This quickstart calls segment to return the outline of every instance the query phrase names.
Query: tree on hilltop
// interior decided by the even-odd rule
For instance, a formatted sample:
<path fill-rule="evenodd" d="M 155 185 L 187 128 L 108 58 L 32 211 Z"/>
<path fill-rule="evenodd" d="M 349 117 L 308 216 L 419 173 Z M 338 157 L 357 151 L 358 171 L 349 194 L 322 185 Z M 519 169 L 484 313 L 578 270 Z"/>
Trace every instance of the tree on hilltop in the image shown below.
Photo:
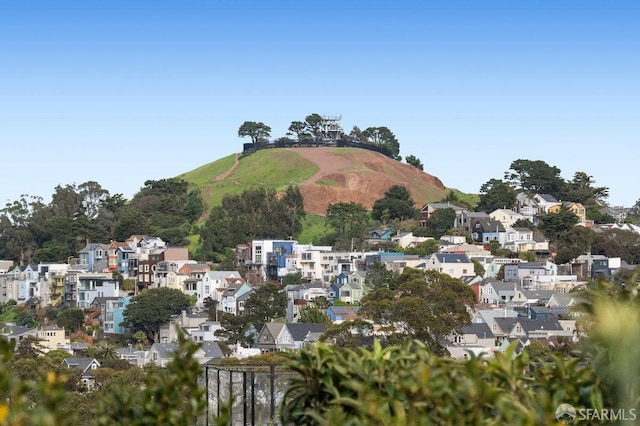
<path fill-rule="evenodd" d="M 364 130 L 362 134 L 367 137 L 369 141 L 381 147 L 393 158 L 400 161 L 401 157 L 399 156 L 400 146 L 396 137 L 388 127 L 383 126 L 379 127 L 370 127 Z"/>
<path fill-rule="evenodd" d="M 254 145 L 270 137 L 271 131 L 270 127 L 261 122 L 246 121 L 238 128 L 238 137 L 249 137 Z"/>

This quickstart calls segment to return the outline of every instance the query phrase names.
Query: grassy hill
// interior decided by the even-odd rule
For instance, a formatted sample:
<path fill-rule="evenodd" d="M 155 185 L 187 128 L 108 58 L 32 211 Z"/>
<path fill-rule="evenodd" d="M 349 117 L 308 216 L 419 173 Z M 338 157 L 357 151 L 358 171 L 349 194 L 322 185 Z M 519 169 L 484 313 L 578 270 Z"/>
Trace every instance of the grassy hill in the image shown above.
<path fill-rule="evenodd" d="M 220 203 L 224 194 L 239 194 L 247 188 L 258 186 L 270 186 L 281 192 L 290 184 L 298 185 L 305 199 L 305 211 L 323 216 L 329 203 L 356 201 L 370 209 L 376 200 L 382 198 L 386 190 L 394 184 L 406 186 L 419 208 L 425 203 L 441 200 L 449 191 L 438 178 L 423 172 L 407 164 L 396 161 L 376 152 L 355 148 L 289 148 L 261 150 L 247 156 L 231 155 L 178 176 L 201 190 L 203 198 L 209 208 Z"/>

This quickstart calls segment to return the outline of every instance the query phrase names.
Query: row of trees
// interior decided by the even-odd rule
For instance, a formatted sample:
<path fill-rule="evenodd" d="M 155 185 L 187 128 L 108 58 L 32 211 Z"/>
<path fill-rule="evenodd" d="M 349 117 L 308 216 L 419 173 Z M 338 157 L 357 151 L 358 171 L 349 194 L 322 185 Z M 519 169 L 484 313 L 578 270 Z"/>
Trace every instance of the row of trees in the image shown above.
<path fill-rule="evenodd" d="M 22 264 L 44 262 L 64 262 L 79 252 L 87 242 L 108 243 L 112 240 L 122 241 L 134 234 L 155 235 L 174 245 L 182 244 L 193 231 L 193 226 L 205 210 L 199 190 L 190 189 L 187 183 L 180 179 L 172 178 L 159 180 L 148 180 L 131 201 L 118 194 L 112 195 L 97 182 L 91 181 L 78 185 L 56 186 L 50 203 L 45 204 L 42 198 L 24 195 L 18 200 L 8 203 L 0 211 L 0 258 L 14 260 Z"/>
<path fill-rule="evenodd" d="M 304 199 L 297 186 L 290 185 L 280 198 L 275 189 L 262 187 L 250 188 L 238 195 L 226 194 L 223 198 L 221 204 L 212 208 L 206 221 L 200 229 L 201 244 L 204 252 L 201 257 L 211 258 L 230 249 L 234 249 L 237 244 L 244 243 L 257 238 L 287 239 L 297 236 L 302 230 L 302 220 L 305 215 L 304 206 Z"/>
<path fill-rule="evenodd" d="M 558 167 L 552 166 L 541 160 L 532 160 L 521 159 L 511 162 L 510 169 L 505 172 L 503 179 L 492 178 L 480 187 L 480 199 L 477 207 L 479 211 L 490 212 L 500 208 L 513 209 L 516 203 L 518 193 L 523 192 L 530 195 L 541 194 L 549 194 L 559 200 L 576 202 L 584 205 L 590 214 L 597 217 L 600 208 L 606 205 L 606 200 L 609 194 L 609 188 L 596 186 L 593 177 L 584 172 L 576 172 L 571 181 L 565 181 L 560 175 L 561 171 Z"/>
<path fill-rule="evenodd" d="M 306 116 L 304 120 L 296 120 L 291 122 L 286 136 L 276 139 L 274 143 L 286 144 L 296 141 L 300 143 L 307 142 L 322 142 L 328 139 L 334 140 L 341 139 L 378 146 L 389 156 L 401 162 L 400 145 L 394 133 L 387 126 L 376 126 L 368 127 L 362 130 L 358 126 L 354 126 L 349 134 L 344 134 L 337 124 L 327 125 L 326 120 L 319 114 L 313 113 Z M 255 146 L 268 144 L 271 136 L 271 127 L 262 122 L 246 121 L 238 128 L 238 137 L 249 138 Z M 406 162 L 423 171 L 423 165 L 417 157 L 408 155 Z M 295 136 L 295 140 L 289 138 Z"/>

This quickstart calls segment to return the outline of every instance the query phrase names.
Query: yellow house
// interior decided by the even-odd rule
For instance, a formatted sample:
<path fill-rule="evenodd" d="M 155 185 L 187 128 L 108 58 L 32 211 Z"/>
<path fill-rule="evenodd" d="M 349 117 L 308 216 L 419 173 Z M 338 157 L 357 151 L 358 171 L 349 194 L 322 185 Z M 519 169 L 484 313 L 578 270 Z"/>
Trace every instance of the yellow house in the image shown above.
<path fill-rule="evenodd" d="M 586 223 L 586 210 L 584 206 L 580 203 L 570 202 L 562 202 L 562 204 L 556 205 L 549 208 L 548 211 L 550 213 L 558 213 L 561 207 L 561 206 L 565 206 L 577 216 L 580 224 Z"/>
<path fill-rule="evenodd" d="M 65 332 L 64 328 L 60 328 L 55 326 L 47 326 L 41 327 L 37 330 L 37 336 L 40 340 L 40 343 L 43 347 L 45 352 L 57 349 L 61 346 L 68 346 L 70 343 L 70 339 L 65 337 Z"/>

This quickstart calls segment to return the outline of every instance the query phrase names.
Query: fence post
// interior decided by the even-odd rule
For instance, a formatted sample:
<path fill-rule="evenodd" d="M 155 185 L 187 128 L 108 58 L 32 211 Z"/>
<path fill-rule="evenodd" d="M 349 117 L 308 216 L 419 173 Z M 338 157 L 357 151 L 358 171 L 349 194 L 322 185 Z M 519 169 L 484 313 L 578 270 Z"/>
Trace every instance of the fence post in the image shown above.
<path fill-rule="evenodd" d="M 275 384 L 275 365 L 271 363 L 270 368 L 270 396 L 271 414 L 271 418 L 272 422 L 275 416 L 275 388 L 274 390 Z"/>

